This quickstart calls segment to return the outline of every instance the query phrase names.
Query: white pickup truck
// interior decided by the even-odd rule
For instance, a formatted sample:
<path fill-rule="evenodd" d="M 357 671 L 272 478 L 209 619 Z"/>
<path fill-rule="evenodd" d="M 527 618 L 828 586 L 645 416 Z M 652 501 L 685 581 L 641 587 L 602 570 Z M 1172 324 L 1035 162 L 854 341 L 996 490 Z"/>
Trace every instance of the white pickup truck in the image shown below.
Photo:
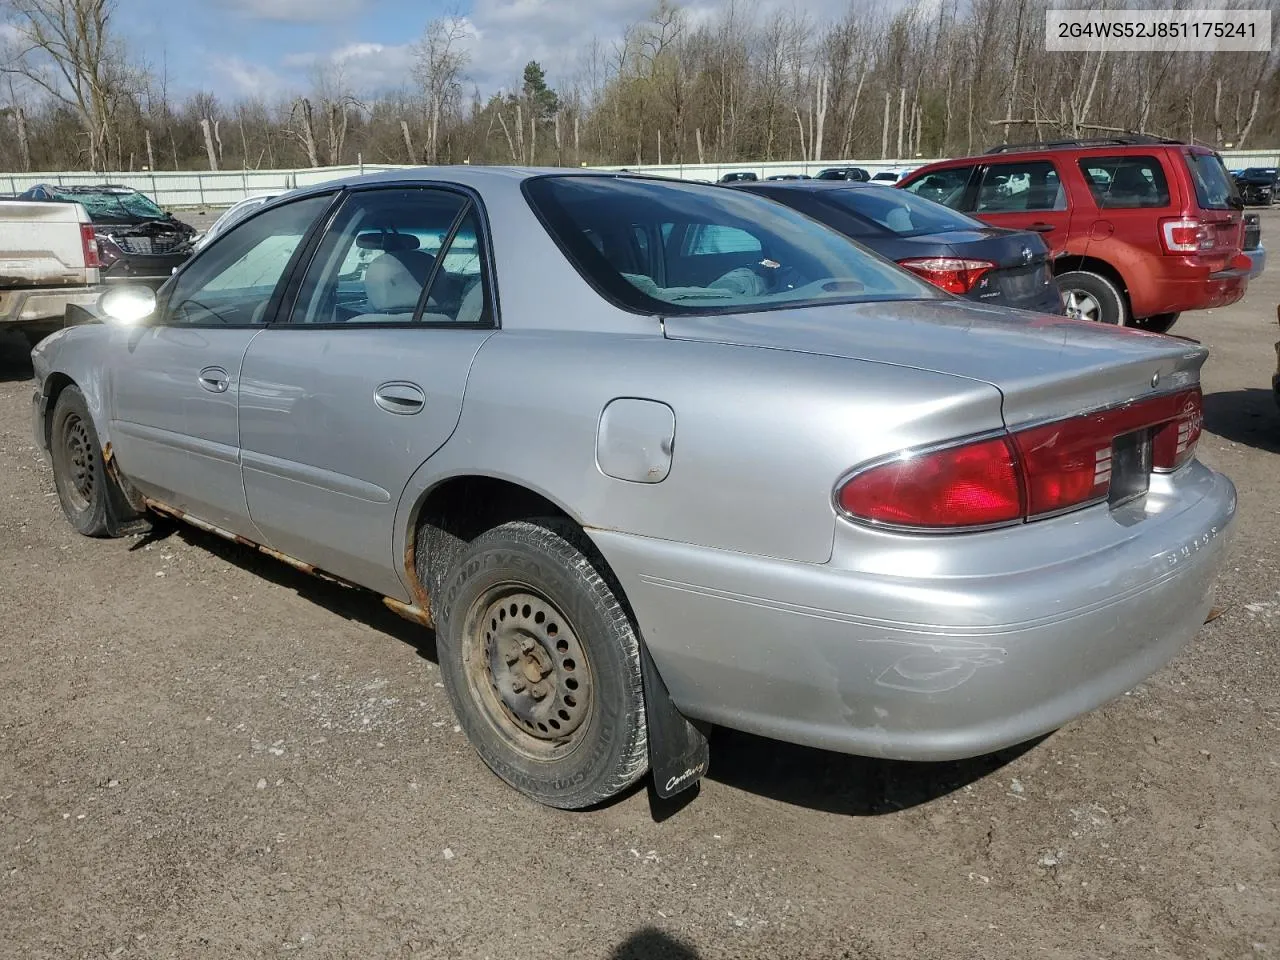
<path fill-rule="evenodd" d="M 22 333 L 33 344 L 62 325 L 66 307 L 71 304 L 87 306 L 94 303 L 101 294 L 98 247 L 93 225 L 84 207 L 77 203 L 1 200 L 0 205 L 0 332 L 11 331 Z"/>

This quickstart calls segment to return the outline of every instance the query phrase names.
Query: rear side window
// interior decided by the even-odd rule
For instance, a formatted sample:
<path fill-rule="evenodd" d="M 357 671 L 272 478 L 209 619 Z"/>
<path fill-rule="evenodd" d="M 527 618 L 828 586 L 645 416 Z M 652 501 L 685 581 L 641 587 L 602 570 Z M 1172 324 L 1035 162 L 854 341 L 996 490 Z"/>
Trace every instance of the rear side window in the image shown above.
<path fill-rule="evenodd" d="M 1100 209 L 1166 207 L 1170 202 L 1170 195 L 1162 165 L 1157 158 L 1145 156 L 1088 158 L 1078 163 L 1095 200 Z"/>
<path fill-rule="evenodd" d="M 841 234 L 785 206 L 744 191 L 681 182 L 599 176 L 550 176 L 527 179 L 523 188 L 528 201 L 568 260 L 599 293 L 624 309 L 650 315 L 734 313 L 832 303 L 937 298 L 937 289 L 875 256 Z"/>
<path fill-rule="evenodd" d="M 979 191 L 977 211 L 990 213 L 1064 210 L 1067 206 L 1065 193 L 1053 163 L 1046 161 L 1027 161 L 992 165 L 985 171 Z"/>
<path fill-rule="evenodd" d="M 965 190 L 973 171 L 973 167 L 967 166 L 942 170 L 931 173 L 903 187 L 906 192 L 959 210 L 964 202 Z"/>
<path fill-rule="evenodd" d="M 854 187 L 847 189 L 823 191 L 820 196 L 823 202 L 852 214 L 862 222 L 871 221 L 860 235 L 874 235 L 886 232 L 905 237 L 960 231 L 984 230 L 987 225 L 957 212 L 943 205 L 926 200 L 902 190 L 886 190 Z"/>
<path fill-rule="evenodd" d="M 1231 202 L 1236 196 L 1236 189 L 1222 164 L 1221 160 L 1216 154 L 1196 153 L 1189 152 L 1185 155 L 1187 164 L 1195 189 L 1199 206 L 1203 209 L 1226 209 L 1232 206 Z"/>

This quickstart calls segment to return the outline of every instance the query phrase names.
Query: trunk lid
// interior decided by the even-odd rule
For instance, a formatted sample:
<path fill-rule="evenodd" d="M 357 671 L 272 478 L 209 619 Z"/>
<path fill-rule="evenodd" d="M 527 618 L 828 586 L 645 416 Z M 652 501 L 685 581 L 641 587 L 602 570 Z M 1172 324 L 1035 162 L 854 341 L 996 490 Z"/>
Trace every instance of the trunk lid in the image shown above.
<path fill-rule="evenodd" d="M 1042 309 L 1057 296 L 1048 262 L 1049 251 L 1038 236 L 1024 232 L 993 227 L 985 230 L 955 231 L 928 235 L 928 239 L 948 246 L 952 256 L 966 259 L 985 260 L 996 264 L 995 268 L 985 274 L 969 295 L 969 299 L 1006 306 L 1028 309 Z"/>
<path fill-rule="evenodd" d="M 929 371 L 991 384 L 1001 392 L 1004 421 L 1010 429 L 1038 420 L 1054 419 L 1194 385 L 1208 352 L 1203 347 L 1187 340 L 1049 315 L 1022 313 L 954 299 L 820 306 L 732 315 L 672 316 L 664 319 L 664 335 L 669 339 L 713 342 L 863 360 Z"/>

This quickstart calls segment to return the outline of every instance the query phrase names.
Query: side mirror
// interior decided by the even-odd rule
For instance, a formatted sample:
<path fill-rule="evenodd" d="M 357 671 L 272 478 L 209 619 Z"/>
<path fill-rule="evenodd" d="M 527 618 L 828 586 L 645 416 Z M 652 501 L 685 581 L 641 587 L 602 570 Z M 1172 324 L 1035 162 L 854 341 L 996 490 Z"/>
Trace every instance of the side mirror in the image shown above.
<path fill-rule="evenodd" d="M 157 304 L 154 289 L 140 285 L 121 285 L 108 290 L 98 299 L 98 312 L 106 321 L 122 326 L 135 326 L 141 324 L 155 312 Z"/>

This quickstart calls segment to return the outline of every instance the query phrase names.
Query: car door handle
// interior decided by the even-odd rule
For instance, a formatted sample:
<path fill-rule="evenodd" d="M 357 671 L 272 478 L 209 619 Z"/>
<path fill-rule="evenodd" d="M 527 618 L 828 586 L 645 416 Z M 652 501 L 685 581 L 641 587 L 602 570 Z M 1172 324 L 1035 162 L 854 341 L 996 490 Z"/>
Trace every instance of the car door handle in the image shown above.
<path fill-rule="evenodd" d="M 1029 225 L 1027 229 L 1038 232 L 1050 232 L 1058 228 L 1055 225 L 1043 222 L 1037 222 Z"/>
<path fill-rule="evenodd" d="M 211 392 L 218 393 L 225 393 L 229 386 L 229 373 L 220 367 L 206 367 L 198 375 L 198 381 L 203 388 Z"/>
<path fill-rule="evenodd" d="M 417 385 L 406 382 L 391 382 L 379 386 L 374 393 L 374 400 L 377 406 L 390 413 L 401 415 L 413 415 L 424 409 L 426 402 L 426 395 Z"/>

